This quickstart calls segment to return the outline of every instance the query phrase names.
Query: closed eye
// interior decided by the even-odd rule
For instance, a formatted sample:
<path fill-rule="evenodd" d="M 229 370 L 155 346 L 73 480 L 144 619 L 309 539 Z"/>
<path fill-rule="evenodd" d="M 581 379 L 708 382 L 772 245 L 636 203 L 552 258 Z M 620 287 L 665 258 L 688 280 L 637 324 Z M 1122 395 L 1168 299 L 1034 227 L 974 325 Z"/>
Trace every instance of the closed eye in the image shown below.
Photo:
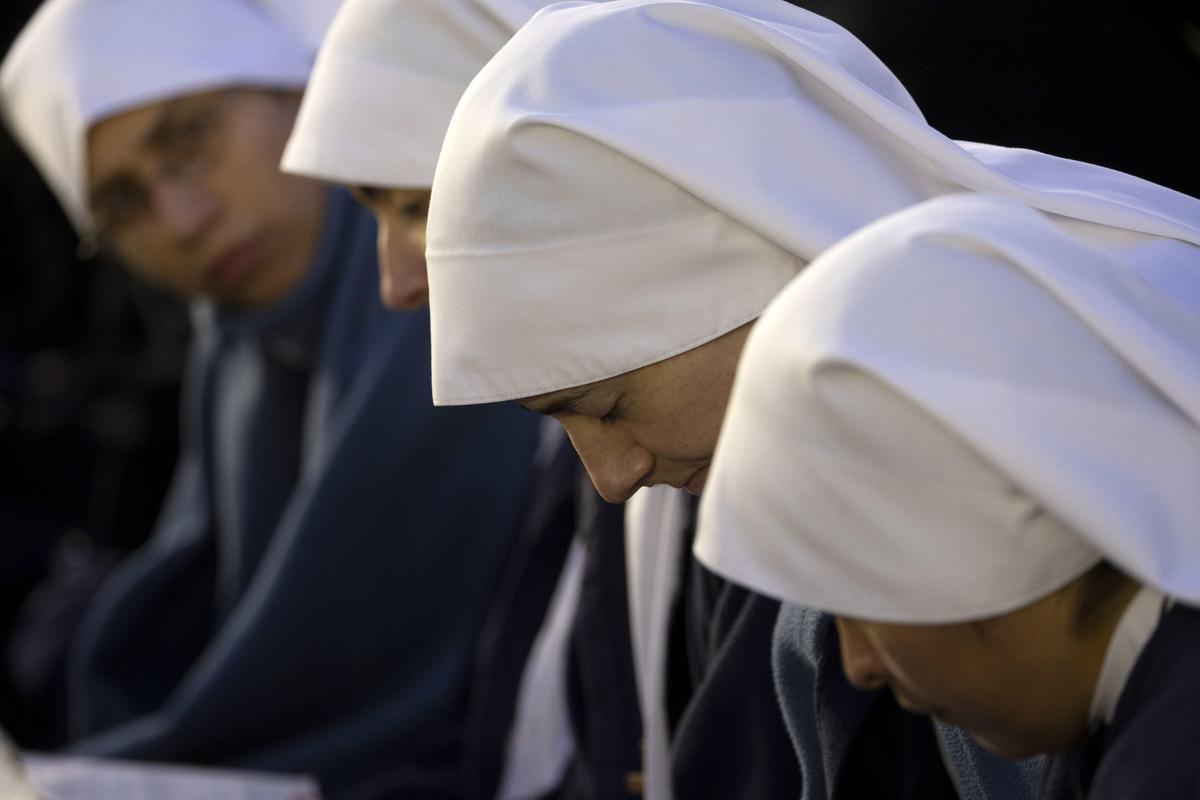
<path fill-rule="evenodd" d="M 413 219 L 423 220 L 428 218 L 429 210 L 429 198 L 426 196 L 409 203 L 403 207 L 402 214 Z"/>
<path fill-rule="evenodd" d="M 611 424 L 620 417 L 623 405 L 622 401 L 623 397 L 618 397 L 608 411 L 600 417 L 600 421 L 605 424 Z"/>
<path fill-rule="evenodd" d="M 363 205 L 370 208 L 377 204 L 382 203 L 385 197 L 387 190 L 378 187 L 362 185 L 350 186 L 351 194 Z"/>

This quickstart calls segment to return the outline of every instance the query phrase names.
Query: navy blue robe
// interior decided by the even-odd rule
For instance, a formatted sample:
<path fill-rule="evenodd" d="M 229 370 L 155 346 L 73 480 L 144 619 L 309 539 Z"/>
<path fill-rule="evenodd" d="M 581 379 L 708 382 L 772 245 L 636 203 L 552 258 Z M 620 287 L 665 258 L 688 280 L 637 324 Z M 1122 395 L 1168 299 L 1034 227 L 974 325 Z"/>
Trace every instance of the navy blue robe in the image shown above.
<path fill-rule="evenodd" d="M 1079 749 L 1052 758 L 1040 798 L 1046 800 L 1200 800 L 1200 610 L 1177 604 L 1166 613 L 1137 660 L 1121 694 L 1110 725 L 1093 732 Z"/>
<path fill-rule="evenodd" d="M 568 438 L 561 434 L 553 453 L 535 470 L 534 483 L 518 541 L 514 547 L 481 634 L 475 662 L 471 701 L 466 732 L 465 797 L 471 800 L 493 800 L 503 778 L 508 741 L 516 713 L 527 658 L 542 627 L 580 518 L 577 490 L 582 467 Z M 546 696 L 537 699 L 548 703 L 566 700 Z"/>
<path fill-rule="evenodd" d="M 772 636 L 780 603 L 718 578 L 692 557 L 688 546 L 687 585 L 681 600 L 691 608 L 683 613 L 690 687 L 672 732 L 672 774 L 676 800 L 711 797 L 726 800 L 798 800 L 803 782 L 774 689 L 770 657 Z M 683 680 L 676 668 L 668 681 L 669 690 Z"/>
<path fill-rule="evenodd" d="M 626 572 L 624 506 L 605 503 L 596 492 L 588 476 L 581 469 L 579 496 L 579 538 L 585 553 L 579 600 L 573 620 L 568 655 L 568 698 L 576 750 L 557 800 L 624 800 L 641 796 L 642 726 L 632 651 Z"/>
<path fill-rule="evenodd" d="M 529 487 L 539 419 L 513 404 L 435 409 L 430 401 L 428 313 L 389 314 L 378 301 L 373 222 L 342 193 L 332 193 L 325 237 L 310 275 L 291 297 L 259 313 L 213 313 L 198 319 L 185 394 L 183 455 L 156 534 L 104 586 L 80 630 L 67 668 L 74 752 L 142 759 L 194 762 L 317 774 L 330 798 L 456 795 L 462 779 L 463 728 L 480 628 L 517 534 Z"/>
<path fill-rule="evenodd" d="M 667 703 L 672 723 L 672 783 L 677 799 L 797 800 L 800 789 L 800 774 L 774 692 L 768 655 L 779 604 L 729 583 L 702 568 L 685 545 L 680 558 L 682 588 L 674 615 L 668 662 Z M 556 800 L 623 800 L 643 796 L 642 730 L 630 634 L 623 507 L 603 503 L 582 473 L 586 487 L 578 501 L 579 525 L 577 536 L 585 549 L 584 570 L 569 648 L 568 691 L 576 750 L 562 787 L 552 795 Z"/>
<path fill-rule="evenodd" d="M 672 642 L 668 657 L 667 704 L 671 721 L 672 782 L 677 800 L 712 797 L 724 800 L 796 800 L 801 794 L 802 778 L 775 692 L 771 666 L 772 637 L 781 604 L 723 579 L 705 568 L 692 554 L 696 504 L 692 503 L 692 528 L 686 532 L 681 562 L 681 589 L 672 628 Z"/>

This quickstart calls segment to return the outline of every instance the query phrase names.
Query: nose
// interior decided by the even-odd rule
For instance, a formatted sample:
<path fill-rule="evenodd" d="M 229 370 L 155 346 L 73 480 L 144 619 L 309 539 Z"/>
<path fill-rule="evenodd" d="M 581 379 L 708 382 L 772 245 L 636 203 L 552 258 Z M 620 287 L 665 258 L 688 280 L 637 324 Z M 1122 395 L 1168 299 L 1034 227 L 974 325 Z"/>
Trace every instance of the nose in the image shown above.
<path fill-rule="evenodd" d="M 562 422 L 596 489 L 603 499 L 611 503 L 624 502 L 639 488 L 654 469 L 654 456 L 623 433 L 602 424 L 599 420 L 583 417 L 570 417 Z"/>
<path fill-rule="evenodd" d="M 219 205 L 214 194 L 205 187 L 182 181 L 161 180 L 155 190 L 155 201 L 158 217 L 169 232 L 180 239 L 195 240 L 210 227 L 217 214 Z"/>
<path fill-rule="evenodd" d="M 871 690 L 880 688 L 887 684 L 889 674 L 885 663 L 858 626 L 853 621 L 838 617 L 835 621 L 839 637 L 841 656 L 844 671 L 850 683 L 857 688 L 864 690 Z"/>
<path fill-rule="evenodd" d="M 391 214 L 380 214 L 378 218 L 377 246 L 380 269 L 380 294 L 385 305 L 395 310 L 411 310 L 422 307 L 428 302 L 428 283 L 424 253 L 423 235 L 419 236 L 398 221 L 390 219 Z"/>

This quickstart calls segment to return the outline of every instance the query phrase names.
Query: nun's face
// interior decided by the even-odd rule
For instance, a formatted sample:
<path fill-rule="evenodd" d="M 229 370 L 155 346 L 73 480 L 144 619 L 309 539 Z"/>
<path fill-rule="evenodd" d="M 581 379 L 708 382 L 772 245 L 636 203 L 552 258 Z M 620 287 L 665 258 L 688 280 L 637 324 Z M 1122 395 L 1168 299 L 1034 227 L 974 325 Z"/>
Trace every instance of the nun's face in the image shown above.
<path fill-rule="evenodd" d="M 600 495 L 609 502 L 624 502 L 640 487 L 666 483 L 699 494 L 704 486 L 740 354 L 752 325 L 747 324 L 717 339 L 666 360 L 603 381 L 521 400 L 521 404 L 533 411 L 554 416 L 566 430 Z"/>
<path fill-rule="evenodd" d="M 242 88 L 194 94 L 141 107 L 101 121 L 89 130 L 88 141 L 90 204 L 101 236 L 136 273 L 184 297 L 207 297 L 223 307 L 259 308 L 280 300 L 303 280 L 315 256 L 323 228 L 325 191 L 319 183 L 280 172 L 278 164 L 293 123 L 299 95 Z"/>
<path fill-rule="evenodd" d="M 1015 612 L 979 622 L 944 625 L 907 625 L 876 623 L 839 617 L 836 621 L 844 669 L 851 683 L 862 690 L 890 686 L 901 706 L 913 712 L 930 715 L 968 730 L 984 747 L 1012 759 L 1037 753 L 1062 751 L 1075 745 L 1086 731 L 1091 702 L 1104 654 L 1119 613 L 1081 634 L 1076 623 L 1078 582 Z"/>
<path fill-rule="evenodd" d="M 425 238 L 431 191 L 427 189 L 385 189 L 369 187 L 354 187 L 353 191 L 357 199 L 373 212 L 378 224 L 378 255 L 380 278 L 380 295 L 385 305 L 394 310 L 414 310 L 428 305 L 428 282 L 425 259 Z"/>

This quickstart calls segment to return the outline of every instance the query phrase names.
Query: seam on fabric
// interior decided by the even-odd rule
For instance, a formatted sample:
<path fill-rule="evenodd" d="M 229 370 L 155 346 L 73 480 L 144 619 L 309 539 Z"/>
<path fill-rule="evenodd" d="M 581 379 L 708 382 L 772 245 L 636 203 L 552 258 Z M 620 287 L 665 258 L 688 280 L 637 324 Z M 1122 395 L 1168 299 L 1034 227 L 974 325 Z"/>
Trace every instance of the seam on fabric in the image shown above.
<path fill-rule="evenodd" d="M 562 248 L 624 240 L 632 240 L 673 228 L 679 227 L 715 216 L 721 217 L 761 238 L 765 238 L 752 229 L 721 211 L 700 200 L 707 208 L 705 211 L 674 221 L 628 231 L 600 235 L 557 240 L 548 242 L 485 250 L 453 249 L 441 250 L 427 249 L 427 257 L 448 257 L 452 258 L 481 257 L 500 255 L 517 255 L 526 253 L 549 252 Z"/>
<path fill-rule="evenodd" d="M 509 401 L 577 387 L 613 378 L 662 361 L 696 348 L 759 318 L 765 310 L 765 305 L 750 316 L 741 317 L 727 328 L 720 328 L 714 333 L 710 332 L 664 354 L 651 357 L 633 366 L 582 381 L 563 384 L 553 384 L 532 388 L 529 394 L 514 394 L 504 393 L 447 399 L 435 400 L 435 405 L 443 406 L 464 405 Z"/>

